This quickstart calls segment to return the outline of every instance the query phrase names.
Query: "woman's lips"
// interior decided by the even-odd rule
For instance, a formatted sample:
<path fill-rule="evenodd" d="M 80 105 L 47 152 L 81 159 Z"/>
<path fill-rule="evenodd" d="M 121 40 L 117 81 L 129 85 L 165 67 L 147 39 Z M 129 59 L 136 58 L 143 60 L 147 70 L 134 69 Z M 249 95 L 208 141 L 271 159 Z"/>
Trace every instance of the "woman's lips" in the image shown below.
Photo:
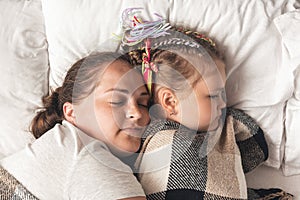
<path fill-rule="evenodd" d="M 139 137 L 140 139 L 143 133 L 144 129 L 145 128 L 139 127 L 130 127 L 126 128 L 123 128 L 122 131 L 126 133 L 126 134 L 134 137 Z"/>

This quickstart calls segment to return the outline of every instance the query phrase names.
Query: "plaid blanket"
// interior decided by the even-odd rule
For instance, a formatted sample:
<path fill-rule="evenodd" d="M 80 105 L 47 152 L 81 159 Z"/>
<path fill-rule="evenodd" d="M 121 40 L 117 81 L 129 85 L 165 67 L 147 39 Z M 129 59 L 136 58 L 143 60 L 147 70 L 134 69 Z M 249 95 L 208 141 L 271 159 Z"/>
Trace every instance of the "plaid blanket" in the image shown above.
<path fill-rule="evenodd" d="M 248 188 L 248 199 L 263 200 L 292 200 L 294 196 L 278 188 L 264 189 L 256 189 Z"/>
<path fill-rule="evenodd" d="M 220 135 L 212 136 L 207 133 L 197 133 L 175 122 L 165 120 L 157 121 L 150 124 L 145 133 L 146 137 L 141 152 L 138 157 L 135 164 L 135 170 L 139 172 L 137 176 L 143 187 L 148 199 L 243 199 L 261 197 L 268 195 L 271 190 L 266 190 L 260 193 L 256 190 L 247 189 L 244 173 L 252 170 L 268 158 L 268 150 L 264 135 L 261 129 L 250 116 L 239 110 L 228 108 L 223 129 L 220 131 Z M 217 138 L 214 142 L 210 142 L 212 138 Z"/>
<path fill-rule="evenodd" d="M 3 168 L 0 165 L 0 199 L 3 200 L 38 200 L 35 196 L 30 193 L 25 187 Z"/>

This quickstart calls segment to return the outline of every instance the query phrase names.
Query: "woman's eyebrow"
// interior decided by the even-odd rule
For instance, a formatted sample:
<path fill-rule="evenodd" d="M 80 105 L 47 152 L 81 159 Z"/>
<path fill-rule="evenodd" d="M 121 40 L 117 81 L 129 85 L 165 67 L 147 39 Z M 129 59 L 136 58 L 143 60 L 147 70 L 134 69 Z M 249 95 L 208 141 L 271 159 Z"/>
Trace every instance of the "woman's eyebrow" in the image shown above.
<path fill-rule="evenodd" d="M 125 94 L 129 94 L 129 91 L 127 89 L 115 88 L 111 88 L 107 90 L 103 93 L 115 92 L 124 93 Z M 140 96 L 150 96 L 148 92 L 142 92 L 141 91 Z"/>
<path fill-rule="evenodd" d="M 115 88 L 111 88 L 107 90 L 103 93 L 114 92 L 118 92 L 122 93 L 129 94 L 129 91 L 125 89 Z"/>

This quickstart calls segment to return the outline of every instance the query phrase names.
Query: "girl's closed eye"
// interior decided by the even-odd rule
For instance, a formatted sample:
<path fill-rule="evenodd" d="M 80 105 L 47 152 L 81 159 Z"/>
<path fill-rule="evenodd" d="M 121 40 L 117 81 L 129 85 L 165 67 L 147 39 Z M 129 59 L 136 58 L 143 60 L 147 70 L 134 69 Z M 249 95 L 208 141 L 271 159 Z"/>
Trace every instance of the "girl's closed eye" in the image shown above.
<path fill-rule="evenodd" d="M 210 94 L 208 97 L 212 99 L 216 99 L 220 97 L 219 93 L 215 94 Z"/>
<path fill-rule="evenodd" d="M 208 97 L 212 99 L 216 99 L 219 98 L 224 99 L 224 98 L 226 94 L 224 89 L 220 89 L 220 90 L 214 93 L 209 95 Z"/>

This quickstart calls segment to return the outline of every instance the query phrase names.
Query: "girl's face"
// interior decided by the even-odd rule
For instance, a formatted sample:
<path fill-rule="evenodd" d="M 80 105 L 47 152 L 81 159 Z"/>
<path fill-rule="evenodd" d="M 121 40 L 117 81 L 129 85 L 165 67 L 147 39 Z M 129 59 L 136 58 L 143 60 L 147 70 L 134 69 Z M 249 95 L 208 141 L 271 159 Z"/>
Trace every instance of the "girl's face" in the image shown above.
<path fill-rule="evenodd" d="M 146 126 L 149 122 L 148 108 L 149 96 L 141 76 L 138 72 L 132 69 L 128 63 L 117 60 L 109 65 L 109 66 L 102 75 L 100 83 L 89 97 L 85 99 L 77 106 L 75 111 L 76 117 L 76 126 L 78 127 L 89 135 L 106 143 L 114 154 L 121 156 L 125 156 L 138 150 L 141 143 L 141 136 Z"/>
<path fill-rule="evenodd" d="M 192 129 L 200 131 L 215 130 L 219 125 L 220 119 L 222 115 L 222 110 L 226 105 L 224 97 L 225 95 L 225 89 L 224 91 L 226 77 L 225 72 L 225 65 L 220 59 L 214 59 L 218 69 L 216 69 L 204 77 L 199 81 L 196 84 L 191 95 L 183 100 L 180 100 L 180 119 L 182 124 Z"/>

